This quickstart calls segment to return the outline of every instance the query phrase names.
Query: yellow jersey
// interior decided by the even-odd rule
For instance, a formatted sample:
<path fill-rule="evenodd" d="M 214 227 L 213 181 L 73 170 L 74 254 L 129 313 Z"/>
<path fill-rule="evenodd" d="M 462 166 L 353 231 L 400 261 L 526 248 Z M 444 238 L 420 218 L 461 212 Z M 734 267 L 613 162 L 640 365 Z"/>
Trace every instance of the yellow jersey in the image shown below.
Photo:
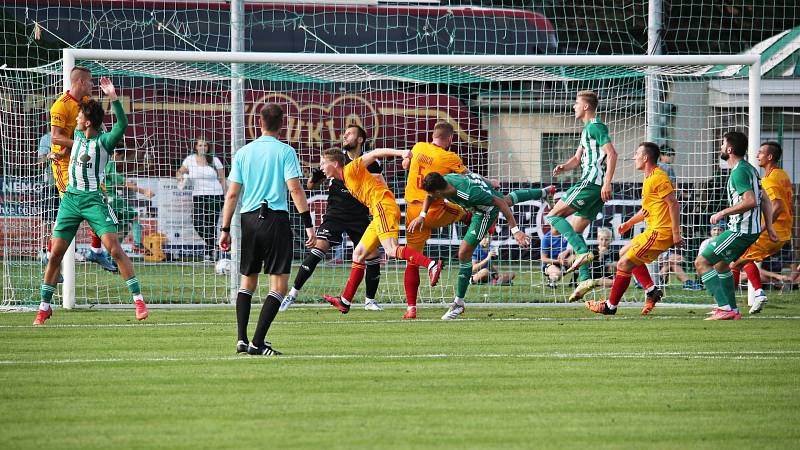
<path fill-rule="evenodd" d="M 771 169 L 761 181 L 763 188 L 771 200 L 780 199 L 785 209 L 777 218 L 773 224 L 773 228 L 778 236 L 779 241 L 786 241 L 791 239 L 792 228 L 793 224 L 793 193 L 792 184 L 786 172 L 780 168 Z"/>
<path fill-rule="evenodd" d="M 422 201 L 427 197 L 427 192 L 422 189 L 422 182 L 426 175 L 432 172 L 437 172 L 443 175 L 451 173 L 463 173 L 466 169 L 460 157 L 455 153 L 430 143 L 425 143 L 421 142 L 414 145 L 412 149 L 412 155 L 404 197 L 407 202 Z"/>
<path fill-rule="evenodd" d="M 667 174 L 661 169 L 657 167 L 649 175 L 645 176 L 642 191 L 642 208 L 647 226 L 649 229 L 672 229 L 672 222 L 667 202 L 663 199 L 667 196 L 675 191 Z"/>
<path fill-rule="evenodd" d="M 74 132 L 79 111 L 80 101 L 71 95 L 68 90 L 55 101 L 50 110 L 50 125 L 59 127 L 64 129 L 66 136 L 71 138 Z M 64 158 L 52 161 L 52 168 L 57 189 L 62 193 L 66 190 L 68 183 L 69 156 L 71 149 L 67 149 L 67 152 Z M 57 152 L 61 151 L 61 145 L 51 144 L 51 152 Z M 88 99 L 90 97 L 86 96 L 81 101 Z"/>
<path fill-rule="evenodd" d="M 344 166 L 343 173 L 344 183 L 352 196 L 360 202 L 369 208 L 373 216 L 377 216 L 374 206 L 384 200 L 396 203 L 395 197 L 387 185 L 378 179 L 362 165 L 362 157 L 359 157 Z"/>

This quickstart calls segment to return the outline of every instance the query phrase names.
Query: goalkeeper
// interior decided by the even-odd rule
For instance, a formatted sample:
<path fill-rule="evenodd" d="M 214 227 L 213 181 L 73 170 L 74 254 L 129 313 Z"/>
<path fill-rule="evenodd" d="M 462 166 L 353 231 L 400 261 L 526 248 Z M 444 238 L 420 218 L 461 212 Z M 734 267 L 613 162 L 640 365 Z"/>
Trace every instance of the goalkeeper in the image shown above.
<path fill-rule="evenodd" d="M 450 304 L 447 312 L 442 316 L 442 320 L 453 320 L 464 312 L 465 308 L 464 298 L 472 276 L 472 255 L 474 250 L 495 222 L 500 212 L 504 215 L 511 229 L 511 233 L 520 246 L 526 249 L 530 244 L 530 238 L 518 228 L 510 207 L 523 201 L 539 199 L 556 191 L 553 185 L 542 189 L 522 189 L 513 191 L 505 197 L 488 185 L 482 177 L 476 174 L 448 174 L 443 176 L 437 172 L 431 172 L 423 178 L 422 187 L 428 194 L 422 205 L 422 214 L 410 222 L 407 231 L 413 233 L 415 229 L 422 226 L 429 207 L 437 199 L 445 199 L 473 212 L 471 222 L 458 250 L 459 266 L 458 283 L 454 302 Z"/>

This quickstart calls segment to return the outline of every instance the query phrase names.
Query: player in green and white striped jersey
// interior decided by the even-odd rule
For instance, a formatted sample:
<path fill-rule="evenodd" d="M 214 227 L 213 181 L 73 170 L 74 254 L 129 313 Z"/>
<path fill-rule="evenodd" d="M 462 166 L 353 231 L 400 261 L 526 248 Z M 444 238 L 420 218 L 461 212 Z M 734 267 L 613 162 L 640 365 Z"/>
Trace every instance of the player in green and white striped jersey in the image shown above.
<path fill-rule="evenodd" d="M 706 320 L 737 320 L 741 318 L 735 299 L 735 288 L 729 264 L 737 260 L 758 238 L 761 231 L 761 217 L 763 213 L 765 227 L 772 241 L 777 241 L 778 237 L 772 226 L 772 207 L 769 199 L 761 188 L 758 170 L 743 158 L 747 155 L 748 140 L 746 136 L 739 132 L 729 132 L 724 135 L 719 157 L 727 161 L 731 170 L 727 184 L 728 207 L 712 215 L 709 222 L 716 224 L 728 216 L 728 230 L 711 240 L 710 244 L 696 257 L 695 266 L 706 288 L 716 300 L 718 306 Z"/>
<path fill-rule="evenodd" d="M 119 266 L 119 272 L 125 281 L 132 295 L 136 310 L 137 321 L 147 319 L 148 312 L 141 293 L 139 282 L 134 273 L 130 260 L 122 249 L 117 239 L 117 219 L 111 207 L 107 204 L 100 188 L 105 180 L 105 167 L 114 148 L 121 140 L 127 125 L 127 119 L 112 82 L 106 78 L 101 78 L 101 90 L 112 102 L 112 108 L 117 121 L 109 133 L 100 131 L 105 113 L 101 103 L 93 99 L 80 104 L 69 163 L 69 182 L 58 211 L 52 239 L 52 255 L 48 262 L 41 288 L 41 301 L 34 325 L 41 325 L 52 316 L 51 303 L 58 275 L 58 268 L 65 253 L 83 220 L 87 221 Z M 54 144 L 63 144 L 54 137 Z"/>
<path fill-rule="evenodd" d="M 472 212 L 472 219 L 458 250 L 459 266 L 458 283 L 454 302 L 450 304 L 448 311 L 442 316 L 443 321 L 454 319 L 464 312 L 465 306 L 464 300 L 472 274 L 472 254 L 479 243 L 494 224 L 500 212 L 505 216 L 513 236 L 521 247 L 528 247 L 530 243 L 529 237 L 519 229 L 510 208 L 517 203 L 534 199 L 539 199 L 555 192 L 555 186 L 550 186 L 540 189 L 518 189 L 504 196 L 491 187 L 482 176 L 473 173 L 459 174 L 452 173 L 443 176 L 436 172 L 431 172 L 422 180 L 422 187 L 428 194 L 422 205 L 422 214 L 408 224 L 407 232 L 413 232 L 418 227 L 422 227 L 429 207 L 435 199 L 446 199 Z"/>
<path fill-rule="evenodd" d="M 555 205 L 546 218 L 554 230 L 554 235 L 560 234 L 565 237 L 575 252 L 573 264 L 568 268 L 567 273 L 578 269 L 580 283 L 570 297 L 570 301 L 578 300 L 593 287 L 587 264 L 593 260 L 594 256 L 589 250 L 582 234 L 586 227 L 595 220 L 604 203 L 611 199 L 612 191 L 611 184 L 616 167 L 617 153 L 609 135 L 608 129 L 597 116 L 599 101 L 597 94 L 592 91 L 579 91 L 573 106 L 576 118 L 584 123 L 579 145 L 573 157 L 553 169 L 553 177 L 581 166 L 581 177 L 578 183 L 570 188 Z M 571 216 L 570 221 L 566 219 Z"/>

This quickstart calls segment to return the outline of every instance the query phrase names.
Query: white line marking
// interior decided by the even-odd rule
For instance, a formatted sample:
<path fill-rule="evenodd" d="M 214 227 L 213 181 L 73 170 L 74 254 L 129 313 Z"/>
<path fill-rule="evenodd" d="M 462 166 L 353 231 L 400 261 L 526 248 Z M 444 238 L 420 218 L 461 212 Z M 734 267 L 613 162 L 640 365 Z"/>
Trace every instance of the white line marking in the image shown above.
<path fill-rule="evenodd" d="M 519 317 L 497 318 L 462 318 L 451 321 L 443 321 L 439 319 L 416 319 L 412 321 L 399 319 L 379 320 L 350 320 L 346 319 L 336 320 L 310 321 L 275 321 L 275 325 L 286 326 L 301 325 L 305 326 L 314 324 L 327 325 L 387 324 L 439 323 L 480 322 L 547 322 L 622 321 L 680 320 L 701 321 L 704 315 L 688 316 L 684 315 L 678 316 L 649 316 L 645 318 L 635 315 L 629 316 L 617 316 L 610 318 L 600 316 L 578 317 Z M 224 326 L 236 326 L 234 321 L 228 322 L 166 322 L 103 324 L 53 324 L 49 323 L 43 326 L 23 325 L 0 325 L 0 329 L 51 328 L 62 328 L 66 329 L 73 328 L 117 328 L 178 327 L 219 325 Z M 746 320 L 800 320 L 800 316 L 770 316 L 760 315 L 756 317 L 747 317 Z"/>
<path fill-rule="evenodd" d="M 583 353 L 550 352 L 534 353 L 481 353 L 469 354 L 465 353 L 447 354 L 363 354 L 323 355 L 318 354 L 302 355 L 284 355 L 277 357 L 253 357 L 245 355 L 212 356 L 204 357 L 97 358 L 22 360 L 0 360 L 0 365 L 28 365 L 118 363 L 135 362 L 175 362 L 253 361 L 266 359 L 273 360 L 313 360 L 336 359 L 366 359 L 370 360 L 393 359 L 468 359 L 473 358 L 482 359 L 647 359 L 709 359 L 754 360 L 770 359 L 777 360 L 796 359 L 800 358 L 800 351 L 744 351 L 742 352 L 633 352 Z"/>

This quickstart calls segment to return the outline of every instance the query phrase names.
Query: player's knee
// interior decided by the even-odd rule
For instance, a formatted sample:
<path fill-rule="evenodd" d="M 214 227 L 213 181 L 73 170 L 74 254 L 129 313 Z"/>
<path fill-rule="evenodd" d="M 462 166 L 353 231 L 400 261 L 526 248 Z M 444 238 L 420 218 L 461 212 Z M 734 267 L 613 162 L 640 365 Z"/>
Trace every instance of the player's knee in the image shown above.
<path fill-rule="evenodd" d="M 469 250 L 470 249 L 459 248 L 458 254 L 458 258 L 460 262 L 467 262 L 471 261 L 473 251 Z"/>
<path fill-rule="evenodd" d="M 706 260 L 705 259 L 705 258 L 700 255 L 698 255 L 694 262 L 694 266 L 697 271 L 700 271 L 706 269 L 710 266 Z"/>
<path fill-rule="evenodd" d="M 357 246 L 356 247 L 353 252 L 353 262 L 364 263 L 366 259 L 367 253 L 363 247 Z M 394 251 L 392 248 L 391 252 L 387 247 L 386 252 L 394 255 Z"/>
<path fill-rule="evenodd" d="M 622 256 L 618 262 L 617 265 L 617 270 L 620 270 L 626 272 L 630 272 L 635 266 L 633 262 L 626 256 Z"/>

